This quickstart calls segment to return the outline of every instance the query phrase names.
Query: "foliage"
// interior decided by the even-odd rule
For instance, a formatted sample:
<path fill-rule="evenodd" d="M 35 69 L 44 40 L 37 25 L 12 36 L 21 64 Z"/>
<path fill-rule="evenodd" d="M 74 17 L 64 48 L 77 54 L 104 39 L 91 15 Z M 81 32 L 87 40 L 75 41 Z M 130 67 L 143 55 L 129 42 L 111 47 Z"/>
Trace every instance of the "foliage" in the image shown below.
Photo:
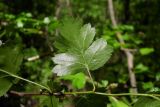
<path fill-rule="evenodd" d="M 134 65 L 133 70 L 136 75 L 137 83 L 137 88 L 139 93 L 146 93 L 151 90 L 156 89 L 160 86 L 159 59 L 160 55 L 159 48 L 159 43 L 160 39 L 159 35 L 160 31 L 159 29 L 160 25 L 159 14 L 160 9 L 159 0 L 154 0 L 150 1 L 146 0 L 126 0 L 122 1 L 118 0 L 113 0 L 113 6 L 118 24 L 118 28 L 113 28 L 110 19 L 107 0 L 92 0 L 88 1 L 84 0 L 39 0 L 30 1 L 26 0 L 15 0 L 12 2 L 9 0 L 2 0 L 0 3 L 0 69 L 5 71 L 8 73 L 0 72 L 0 102 L 1 106 L 10 106 L 10 107 L 18 105 L 31 107 L 34 106 L 51 107 L 53 102 L 55 106 L 100 107 L 125 107 L 133 105 L 133 106 L 157 106 L 159 105 L 158 101 L 153 98 L 149 97 L 116 96 L 112 97 L 90 94 L 77 95 L 77 94 L 65 96 L 52 97 L 48 96 L 14 97 L 10 92 L 13 90 L 20 92 L 51 93 L 47 91 L 55 93 L 61 93 L 73 91 L 84 92 L 92 88 L 92 82 L 86 71 L 90 71 L 96 87 L 96 91 L 104 93 L 129 93 L 131 88 L 129 75 L 127 67 L 127 60 L 122 48 L 129 50 L 134 56 Z M 116 37 L 116 32 L 120 32 L 125 44 L 120 44 Z M 77 19 L 64 19 L 69 15 L 83 19 L 81 20 Z M 20 80 L 25 79 L 43 86 L 42 87 Z M 105 64 L 109 57 L 112 50 L 109 45 L 113 47 L 114 51 L 112 56 L 109 61 Z M 83 25 L 82 21 L 85 23 L 92 23 Z M 95 59 L 98 63 L 94 63 Z M 15 79 L 13 76 L 19 77 Z M 91 25 L 96 27 L 94 29 Z"/>
<path fill-rule="evenodd" d="M 141 98 L 139 98 L 139 99 L 135 104 L 133 107 L 141 107 L 143 104 L 143 107 L 159 107 L 160 106 L 160 102 L 151 98 L 145 97 L 146 98 L 143 97 Z"/>
<path fill-rule="evenodd" d="M 21 50 L 20 47 L 15 46 L 9 47 L 7 47 L 1 46 L 0 50 L 1 54 L 0 52 L 0 58 L 1 60 L 0 61 L 1 69 L 5 70 L 14 74 L 16 74 L 19 69 L 20 65 L 22 61 L 22 57 L 23 57 L 21 52 L 19 51 Z M 0 75 L 0 85 L 1 83 L 0 88 L 1 86 L 0 92 L 0 96 L 4 95 L 7 92 L 14 82 L 15 81 L 16 83 L 16 80 L 12 80 L 14 79 L 9 76 L 11 75 L 6 74 L 1 72 Z"/>

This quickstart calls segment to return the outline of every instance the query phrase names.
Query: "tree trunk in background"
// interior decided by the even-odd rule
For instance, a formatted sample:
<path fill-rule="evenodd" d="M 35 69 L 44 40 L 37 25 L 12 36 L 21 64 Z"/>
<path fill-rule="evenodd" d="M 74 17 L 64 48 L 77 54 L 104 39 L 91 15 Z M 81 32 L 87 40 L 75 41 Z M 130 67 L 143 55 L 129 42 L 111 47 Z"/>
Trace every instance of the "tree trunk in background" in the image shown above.
<path fill-rule="evenodd" d="M 127 62 L 129 75 L 130 79 L 131 91 L 133 93 L 137 93 L 137 89 L 136 80 L 135 73 L 133 71 L 134 62 L 133 59 L 134 61 L 134 56 L 133 55 L 129 50 L 125 49 L 122 47 L 121 46 L 121 50 L 124 51 L 125 54 L 127 58 Z M 115 18 L 115 14 L 113 6 L 113 1 L 112 0 L 108 0 L 108 7 L 109 13 L 113 27 L 116 28 L 117 28 L 117 22 Z M 120 43 L 120 44 L 124 45 L 125 43 L 125 41 L 123 40 L 120 32 L 117 32 L 116 34 L 117 38 Z"/>
<path fill-rule="evenodd" d="M 60 12 L 62 7 L 62 0 L 57 0 L 57 5 L 55 11 L 55 16 L 58 20 L 60 16 Z"/>
<path fill-rule="evenodd" d="M 69 16 L 73 16 L 73 14 L 70 0 L 57 0 L 57 5 L 55 11 L 56 9 L 55 16 L 58 20 L 60 17 L 61 17 L 63 9 L 67 9 L 68 10 L 67 13 Z"/>

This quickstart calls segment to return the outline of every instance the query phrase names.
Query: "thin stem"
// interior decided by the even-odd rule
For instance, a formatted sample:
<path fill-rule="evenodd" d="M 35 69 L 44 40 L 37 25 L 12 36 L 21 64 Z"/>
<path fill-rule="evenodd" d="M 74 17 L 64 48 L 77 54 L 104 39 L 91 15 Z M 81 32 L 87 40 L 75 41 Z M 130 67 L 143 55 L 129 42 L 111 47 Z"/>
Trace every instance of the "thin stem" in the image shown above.
<path fill-rule="evenodd" d="M 86 91 L 82 92 L 64 92 L 64 95 L 68 95 L 81 94 L 91 94 L 95 92 L 93 91 Z"/>
<path fill-rule="evenodd" d="M 22 80 L 33 84 L 38 86 L 42 88 L 47 90 L 47 91 L 51 92 L 52 91 L 48 88 L 42 85 L 35 82 L 29 80 L 16 75 L 8 72 L 2 69 L 0 69 L 0 71 L 7 74 L 11 76 Z"/>
<path fill-rule="evenodd" d="M 151 94 L 137 93 L 125 93 L 113 94 L 107 93 L 97 92 L 91 91 L 88 91 L 84 92 L 66 92 L 63 94 L 68 95 L 81 94 L 94 94 L 106 96 L 141 96 L 150 97 L 159 101 L 160 101 L 160 98 L 158 98 L 160 95 L 160 94 Z"/>
<path fill-rule="evenodd" d="M 86 68 L 90 78 L 92 83 L 93 87 L 92 91 L 94 92 L 96 88 L 94 82 L 94 81 L 91 74 L 89 70 L 89 68 L 86 64 Z"/>
<path fill-rule="evenodd" d="M 103 93 L 99 92 L 95 92 L 95 94 L 107 96 L 140 96 L 151 97 L 155 99 L 160 101 L 160 98 L 157 97 L 160 96 L 160 94 L 151 94 L 137 93 L 125 93 L 115 94 Z"/>
<path fill-rule="evenodd" d="M 94 94 L 106 96 L 139 96 L 150 97 L 159 101 L 160 101 L 160 94 L 151 94 L 137 93 L 120 93 L 116 94 L 106 93 L 98 92 L 90 91 L 86 91 L 82 92 L 84 91 L 80 92 L 65 92 L 61 94 L 62 93 L 51 93 L 53 94 L 45 93 L 30 93 L 20 92 L 14 91 L 10 91 L 11 94 L 14 94 L 18 96 L 43 96 L 41 95 L 48 96 L 59 96 L 63 94 L 64 95 L 74 95 L 78 94 L 76 95 L 90 94 Z"/>

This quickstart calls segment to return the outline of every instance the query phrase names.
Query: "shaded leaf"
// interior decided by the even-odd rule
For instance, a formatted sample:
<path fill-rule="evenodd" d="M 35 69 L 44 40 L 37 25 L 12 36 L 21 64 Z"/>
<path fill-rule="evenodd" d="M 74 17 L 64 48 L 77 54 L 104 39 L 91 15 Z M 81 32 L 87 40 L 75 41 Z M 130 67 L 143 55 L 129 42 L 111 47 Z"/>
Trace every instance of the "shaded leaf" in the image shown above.
<path fill-rule="evenodd" d="M 0 50 L 0 69 L 7 70 L 5 71 L 10 72 L 14 74 L 19 70 L 19 67 L 22 61 L 22 57 L 23 58 L 21 53 L 20 52 L 20 48 L 16 46 L 14 47 L 1 47 Z M 12 85 L 13 78 L 12 78 L 5 74 L 1 72 L 0 73 L 0 96 L 4 95 L 9 89 Z"/>
<path fill-rule="evenodd" d="M 136 103 L 135 103 L 133 107 L 160 107 L 160 101 L 154 99 L 149 97 L 140 97 Z"/>
<path fill-rule="evenodd" d="M 61 107 L 59 103 L 59 102 L 58 98 L 57 98 L 53 96 L 49 97 L 51 96 L 44 96 L 40 98 L 40 107 Z"/>
<path fill-rule="evenodd" d="M 136 64 L 135 71 L 137 73 L 143 73 L 148 71 L 149 69 L 149 68 L 141 63 L 140 62 L 137 66 Z"/>

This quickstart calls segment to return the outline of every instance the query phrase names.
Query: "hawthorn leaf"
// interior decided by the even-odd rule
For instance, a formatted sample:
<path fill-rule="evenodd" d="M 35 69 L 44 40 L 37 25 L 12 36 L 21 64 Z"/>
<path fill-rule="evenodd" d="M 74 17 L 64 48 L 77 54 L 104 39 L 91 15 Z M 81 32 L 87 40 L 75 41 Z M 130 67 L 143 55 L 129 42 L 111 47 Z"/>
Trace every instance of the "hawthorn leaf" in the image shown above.
<path fill-rule="evenodd" d="M 60 79 L 67 80 L 71 81 L 72 82 L 72 86 L 75 88 L 80 89 L 84 88 L 86 82 L 86 78 L 84 74 L 84 73 L 81 72 L 73 75 L 67 75 L 60 77 Z"/>
<path fill-rule="evenodd" d="M 77 62 L 78 58 L 72 54 L 66 53 L 63 53 L 55 55 L 55 58 L 54 56 L 53 60 L 56 64 L 67 65 L 71 65 Z"/>
<path fill-rule="evenodd" d="M 56 40 L 55 44 L 54 42 L 56 48 L 57 48 L 62 52 L 66 51 L 67 50 L 71 52 L 75 52 L 77 53 L 84 52 L 89 46 L 92 42 L 94 38 L 95 34 L 95 28 L 91 27 L 91 25 L 90 24 L 86 24 L 83 26 L 82 27 L 82 22 L 78 20 L 70 19 L 68 20 L 64 20 L 63 23 L 64 23 L 60 28 L 60 32 L 61 36 L 57 36 Z"/>
<path fill-rule="evenodd" d="M 77 56 L 73 54 L 67 53 L 63 53 L 61 54 L 54 55 L 56 56 L 54 58 L 53 56 L 53 60 L 55 64 L 59 64 L 55 66 L 52 71 L 58 75 L 58 76 L 62 76 L 70 73 L 73 71 L 79 70 L 83 68 L 84 68 L 84 67 L 83 63 L 79 62 L 80 60 L 78 59 L 81 59 Z"/>
<path fill-rule="evenodd" d="M 84 54 L 88 67 L 92 70 L 98 69 L 98 68 L 103 66 L 110 57 L 113 50 L 110 46 L 107 46 L 107 43 L 104 39 L 100 38 L 102 39 L 98 39 L 92 43 L 92 44 L 85 52 L 85 56 Z"/>
<path fill-rule="evenodd" d="M 82 22 L 80 20 L 76 19 L 75 19 L 69 18 L 71 19 L 67 19 L 63 20 L 63 24 L 60 28 L 60 33 L 63 38 L 70 43 L 71 46 L 72 44 L 72 47 L 76 47 L 76 48 L 80 49 L 80 46 L 81 44 L 79 40 L 80 35 L 79 37 L 81 26 L 82 26 Z"/>
<path fill-rule="evenodd" d="M 56 39 L 55 43 L 54 41 L 54 45 L 58 50 L 60 52 L 66 52 L 70 47 L 69 42 L 65 40 L 65 38 L 61 36 L 57 36 Z"/>
<path fill-rule="evenodd" d="M 80 48 L 84 50 L 87 49 L 92 42 L 94 38 L 95 34 L 95 28 L 92 28 L 90 24 L 87 24 L 83 26 L 80 31 L 80 36 L 79 40 L 81 44 L 82 47 Z"/>
<path fill-rule="evenodd" d="M 86 67 L 89 67 L 90 70 L 94 70 L 99 68 L 99 67 L 103 66 L 110 57 L 112 52 L 112 48 L 106 44 L 108 43 L 103 39 L 102 38 L 97 40 L 93 42 L 93 41 L 95 34 L 95 28 L 91 27 L 91 25 L 89 24 L 85 24 L 83 27 L 81 21 L 72 19 L 68 19 L 63 21 L 63 25 L 60 28 L 60 34 L 58 38 L 57 36 L 57 40 L 55 43 L 55 47 L 59 49 L 60 52 L 62 52 L 61 54 L 57 54 L 53 59 L 53 62 L 57 65 L 51 70 L 59 76 L 61 76 L 73 73 L 86 70 Z"/>

